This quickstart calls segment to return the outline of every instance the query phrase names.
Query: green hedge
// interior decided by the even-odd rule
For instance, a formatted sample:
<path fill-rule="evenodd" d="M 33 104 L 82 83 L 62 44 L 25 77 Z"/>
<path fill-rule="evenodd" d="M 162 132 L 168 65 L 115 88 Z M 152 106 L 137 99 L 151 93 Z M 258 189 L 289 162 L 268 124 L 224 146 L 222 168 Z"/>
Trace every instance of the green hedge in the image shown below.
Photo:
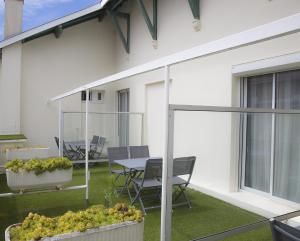
<path fill-rule="evenodd" d="M 21 170 L 24 170 L 28 172 L 33 171 L 34 171 L 36 175 L 39 175 L 47 171 L 51 172 L 55 170 L 64 170 L 72 168 L 72 163 L 68 158 L 62 157 L 54 157 L 56 158 L 38 159 L 32 159 L 28 161 L 18 160 L 20 159 L 13 160 L 9 162 L 5 165 L 5 168 L 17 173 Z"/>
<path fill-rule="evenodd" d="M 26 135 L 20 134 L 16 135 L 0 135 L 0 141 L 9 140 L 15 140 L 28 139 L 24 136 Z"/>

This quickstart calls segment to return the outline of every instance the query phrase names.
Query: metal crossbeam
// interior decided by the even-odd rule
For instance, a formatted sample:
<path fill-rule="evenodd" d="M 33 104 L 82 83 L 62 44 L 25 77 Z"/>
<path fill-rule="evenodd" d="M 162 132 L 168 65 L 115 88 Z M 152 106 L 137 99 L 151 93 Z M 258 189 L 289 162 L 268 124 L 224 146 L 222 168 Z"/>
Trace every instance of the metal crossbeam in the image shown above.
<path fill-rule="evenodd" d="M 143 0 L 136 0 L 137 3 L 140 9 L 146 23 L 153 40 L 157 40 L 157 0 L 152 0 L 153 4 L 153 20 L 151 21 L 145 6 Z"/>
<path fill-rule="evenodd" d="M 229 237 L 251 231 L 255 230 L 269 224 L 269 219 L 263 219 L 263 220 L 253 223 L 228 230 L 215 234 L 200 238 L 194 239 L 191 241 L 217 241 L 222 240 Z M 300 216 L 300 211 L 297 211 L 293 212 L 278 216 L 273 218 L 274 219 L 278 221 L 283 221 L 296 217 Z"/>
<path fill-rule="evenodd" d="M 287 114 L 300 115 L 300 110 L 279 109 L 275 109 L 257 108 L 250 108 L 236 107 L 216 106 L 211 106 L 191 105 L 171 105 L 170 104 L 169 109 L 173 111 L 190 111 L 215 112 L 219 112 L 240 113 L 251 113 L 272 114 Z"/>
<path fill-rule="evenodd" d="M 113 24 L 115 27 L 118 34 L 125 49 L 128 54 L 130 51 L 130 16 L 128 13 L 118 12 L 109 9 L 108 8 L 107 13 L 111 16 Z M 118 18 L 122 18 L 125 19 L 127 27 L 126 36 L 125 35 L 122 30 L 120 24 L 118 20 Z"/>
<path fill-rule="evenodd" d="M 236 235 L 254 230 L 259 228 L 263 226 L 268 224 L 269 220 L 266 219 L 252 224 L 242 226 L 216 234 L 192 240 L 193 241 L 217 241 L 222 240 L 229 237 Z"/>
<path fill-rule="evenodd" d="M 0 198 L 5 197 L 11 197 L 18 196 L 29 195 L 36 194 L 47 193 L 54 192 L 69 191 L 82 189 L 86 189 L 87 187 L 86 185 L 82 185 L 80 186 L 73 186 L 60 189 L 48 189 L 44 190 L 30 191 L 22 193 L 0 193 Z"/>
<path fill-rule="evenodd" d="M 194 19 L 200 20 L 200 0 L 188 0 L 189 5 L 191 9 Z"/>

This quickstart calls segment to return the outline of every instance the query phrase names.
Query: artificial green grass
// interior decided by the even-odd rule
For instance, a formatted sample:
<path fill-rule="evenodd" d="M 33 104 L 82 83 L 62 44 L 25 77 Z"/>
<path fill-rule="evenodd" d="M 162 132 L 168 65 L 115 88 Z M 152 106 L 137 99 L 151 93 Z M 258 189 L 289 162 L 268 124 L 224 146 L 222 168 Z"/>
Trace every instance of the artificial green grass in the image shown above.
<path fill-rule="evenodd" d="M 28 139 L 24 136 L 26 135 L 20 134 L 16 134 L 18 135 L 0 135 L 0 141 L 9 140 L 17 140 Z"/>
<path fill-rule="evenodd" d="M 261 219 L 262 217 L 246 211 L 219 200 L 195 191 L 189 190 L 189 195 L 192 202 L 192 208 L 182 207 L 174 208 L 173 214 L 172 241 L 188 241 L 200 237 L 219 232 L 242 225 L 251 223 Z M 52 216 L 60 215 L 69 210 L 75 211 L 88 207 L 84 200 L 85 190 L 73 190 L 75 191 L 56 192 L 44 194 L 38 194 L 6 198 L 0 198 L 0 240 L 4 240 L 4 229 L 8 226 L 22 221 L 29 212 L 34 212 L 45 215 Z M 107 165 L 101 164 L 100 166 L 96 166 L 91 169 L 90 194 L 90 200 L 89 205 L 104 203 L 104 189 L 108 187 L 110 182 Z M 160 223 L 160 209 L 148 211 L 148 213 L 145 218 L 145 237 L 144 241 L 159 241 Z M 270 231 L 268 227 L 226 239 L 229 241 L 268 241 L 272 240 Z M 72 185 L 82 185 L 84 181 L 84 169 L 75 169 L 73 178 Z M 5 175 L 0 175 L 0 189 L 1 193 L 9 191 L 6 185 L 6 180 Z M 126 194 L 120 196 L 120 202 L 128 201 Z"/>

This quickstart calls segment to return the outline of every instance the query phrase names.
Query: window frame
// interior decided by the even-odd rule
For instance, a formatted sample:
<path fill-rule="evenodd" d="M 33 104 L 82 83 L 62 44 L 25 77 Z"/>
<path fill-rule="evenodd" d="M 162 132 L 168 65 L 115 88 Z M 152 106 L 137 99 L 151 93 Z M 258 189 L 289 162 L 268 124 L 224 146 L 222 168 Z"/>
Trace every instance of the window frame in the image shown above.
<path fill-rule="evenodd" d="M 240 172 L 239 177 L 240 177 L 239 184 L 240 191 L 246 191 L 254 193 L 271 199 L 282 203 L 288 205 L 298 208 L 300 207 L 300 203 L 292 201 L 276 196 L 275 197 L 273 193 L 274 183 L 274 173 L 275 151 L 275 138 L 276 138 L 275 134 L 276 121 L 275 114 L 272 114 L 271 146 L 270 175 L 270 192 L 266 192 L 262 191 L 249 187 L 245 186 L 246 158 L 246 149 L 247 145 L 246 141 L 247 131 L 247 113 L 243 113 L 245 114 L 241 114 L 240 129 L 242 132 L 240 135 L 240 152 L 241 150 L 240 157 L 240 169 L 239 167 Z M 245 77 L 241 77 L 240 80 L 240 106 L 246 108 L 247 108 L 247 96 L 248 92 L 247 87 L 247 83 L 250 76 Z M 283 71 L 279 71 L 272 73 L 273 77 L 272 86 L 272 109 L 276 109 L 276 78 L 278 73 L 283 72 L 292 71 L 290 70 Z M 263 74 L 251 75 L 254 76 L 264 75 Z"/>

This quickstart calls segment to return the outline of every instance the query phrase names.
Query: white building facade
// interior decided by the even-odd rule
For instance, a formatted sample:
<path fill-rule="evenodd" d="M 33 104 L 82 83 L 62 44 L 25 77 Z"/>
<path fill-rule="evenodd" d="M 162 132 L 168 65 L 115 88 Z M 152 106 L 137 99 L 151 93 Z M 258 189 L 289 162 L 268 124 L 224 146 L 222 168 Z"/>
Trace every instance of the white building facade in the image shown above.
<path fill-rule="evenodd" d="M 200 21 L 194 18 L 188 1 L 176 0 L 157 1 L 157 41 L 150 33 L 137 1 L 126 1 L 118 10 L 130 14 L 130 31 L 129 52 L 124 48 L 118 32 L 109 16 L 93 19 L 64 29 L 59 37 L 52 33 L 2 47 L 1 82 L 1 116 L 7 120 L 0 125 L 1 134 L 9 134 L 22 133 L 26 135 L 29 144 L 51 146 L 52 155 L 58 154 L 53 137 L 58 135 L 58 108 L 56 104 L 49 101 L 52 97 L 74 88 L 109 75 L 165 56 L 180 51 L 209 42 L 296 14 L 300 13 L 300 2 L 296 0 L 257 0 L 251 1 L 225 0 L 201 0 L 199 9 Z M 237 116 L 230 113 L 178 113 L 175 118 L 175 137 L 174 156 L 196 155 L 197 159 L 192 181 L 193 187 L 255 212 L 268 216 L 298 209 L 300 201 L 300 153 L 297 149 L 299 126 L 294 118 L 275 118 L 271 115 L 263 116 L 248 116 L 246 126 L 241 135 L 240 121 L 235 121 Z M 224 53 L 219 53 L 176 65 L 171 67 L 170 103 L 176 104 L 216 106 L 235 106 L 259 108 L 300 109 L 300 32 L 295 32 L 284 36 L 231 50 Z M 145 113 L 144 122 L 143 143 L 148 144 L 152 156 L 161 156 L 163 151 L 163 71 L 157 70 L 100 87 L 97 91 L 103 93 L 103 101 L 99 104 L 91 104 L 92 111 L 120 111 L 119 99 L 124 97 L 128 102 L 127 111 Z M 63 101 L 63 110 L 76 111 L 85 111 L 80 92 Z M 153 10 L 153 1 L 147 0 L 145 4 L 150 16 Z M 122 25 L 123 34 L 126 38 L 126 26 Z M 134 125 L 130 125 L 130 131 L 135 132 Z M 240 145 L 244 145 L 243 153 L 240 153 Z M 6 2 L 13 2 L 18 0 L 6 0 Z"/>

